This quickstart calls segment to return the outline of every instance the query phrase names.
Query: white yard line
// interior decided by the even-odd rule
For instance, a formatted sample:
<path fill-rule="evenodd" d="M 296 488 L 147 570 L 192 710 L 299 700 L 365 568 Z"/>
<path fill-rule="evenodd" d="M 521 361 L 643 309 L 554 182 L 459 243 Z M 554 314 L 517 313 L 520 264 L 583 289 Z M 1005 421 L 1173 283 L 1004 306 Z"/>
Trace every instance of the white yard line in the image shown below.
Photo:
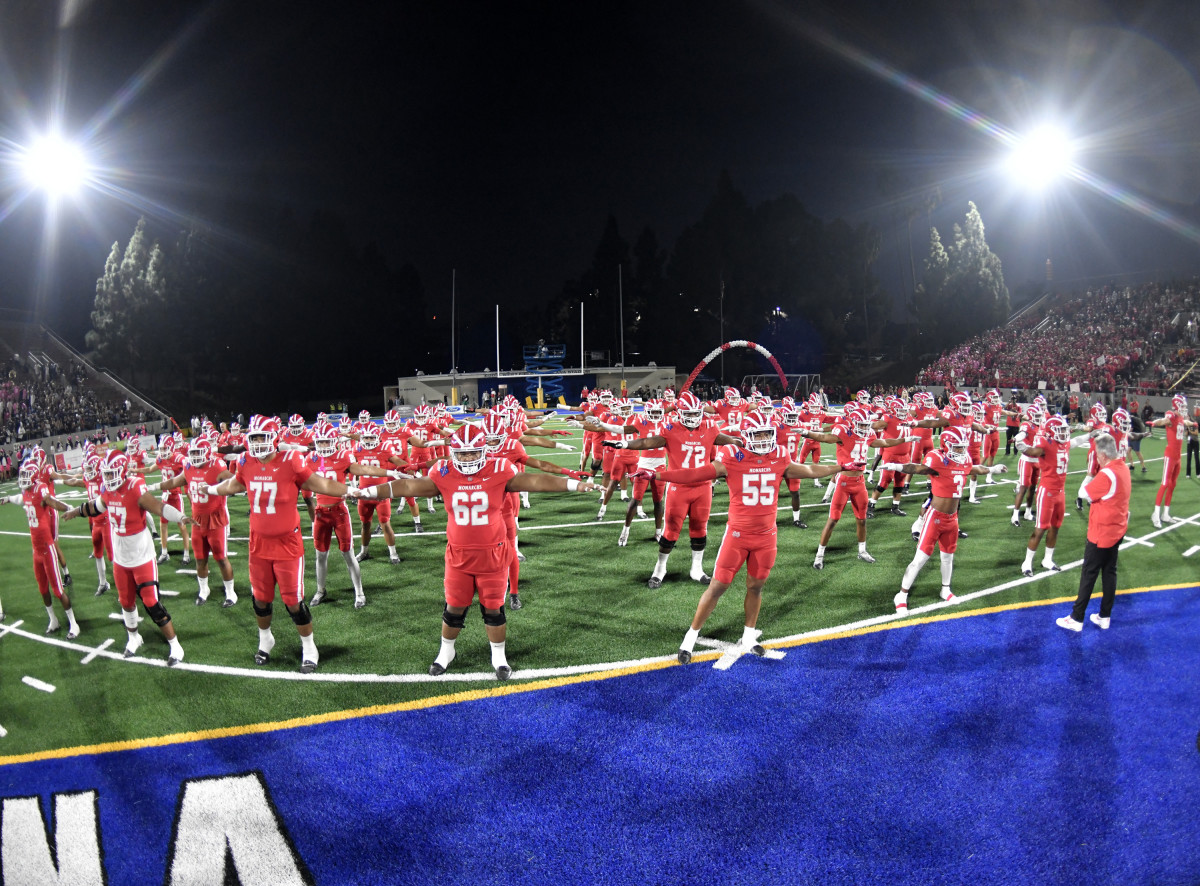
<path fill-rule="evenodd" d="M 35 689 L 48 693 L 53 693 L 56 688 L 54 685 L 47 683 L 27 675 L 22 677 L 22 683 L 23 683 Z"/>
<path fill-rule="evenodd" d="M 81 664 L 86 665 L 95 658 L 98 654 L 106 649 L 114 643 L 114 641 L 111 637 L 102 642 L 99 646 L 95 648 L 86 656 L 81 660 Z"/>

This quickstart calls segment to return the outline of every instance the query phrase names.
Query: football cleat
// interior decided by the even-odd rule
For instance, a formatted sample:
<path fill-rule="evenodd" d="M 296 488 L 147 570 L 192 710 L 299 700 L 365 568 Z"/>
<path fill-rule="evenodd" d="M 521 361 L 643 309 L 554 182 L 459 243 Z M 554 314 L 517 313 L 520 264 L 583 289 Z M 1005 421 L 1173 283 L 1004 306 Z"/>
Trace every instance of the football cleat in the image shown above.
<path fill-rule="evenodd" d="M 365 594 L 359 593 L 355 595 L 354 608 L 357 609 L 361 609 L 365 607 L 366 603 L 366 599 Z"/>
<path fill-rule="evenodd" d="M 222 604 L 222 608 L 230 608 L 236 604 L 238 599 L 236 595 L 228 596 L 223 600 Z"/>
<path fill-rule="evenodd" d="M 872 564 L 876 562 L 876 559 L 867 552 L 865 551 L 860 551 L 857 556 L 858 559 L 869 564 Z"/>
<path fill-rule="evenodd" d="M 69 587 L 73 584 L 73 580 L 70 573 L 64 571 L 62 578 L 63 584 Z"/>
<path fill-rule="evenodd" d="M 1032 577 L 1034 573 L 1033 573 L 1032 569 L 1022 569 L 1022 576 L 1027 577 Z"/>
<path fill-rule="evenodd" d="M 1075 506 L 1078 511 L 1082 511 L 1083 507 L 1083 500 L 1080 496 L 1075 499 Z"/>
<path fill-rule="evenodd" d="M 363 550 L 356 556 L 356 560 L 361 563 L 371 558 L 370 552 L 367 550 Z"/>
<path fill-rule="evenodd" d="M 896 594 L 893 601 L 897 613 L 906 614 L 908 609 L 907 602 L 908 593 L 901 591 Z"/>
<path fill-rule="evenodd" d="M 797 528 L 804 529 L 808 528 L 807 524 L 802 519 L 797 517 L 793 521 L 793 525 Z"/>
<path fill-rule="evenodd" d="M 49 635 L 59 630 L 61 627 L 60 623 L 56 620 L 52 620 L 48 625 L 45 631 L 45 634 Z"/>
<path fill-rule="evenodd" d="M 174 667 L 178 665 L 183 659 L 182 652 L 178 657 L 174 656 L 169 656 L 167 660 L 167 667 Z"/>
<path fill-rule="evenodd" d="M 160 554 L 156 561 L 160 564 L 164 564 L 169 562 L 169 554 L 164 549 Z"/>
<path fill-rule="evenodd" d="M 208 595 L 198 595 L 194 602 L 196 606 L 201 606 L 208 602 Z"/>
<path fill-rule="evenodd" d="M 436 509 L 434 505 L 434 500 L 431 498 L 429 498 L 427 503 L 428 513 L 436 513 Z"/>
<path fill-rule="evenodd" d="M 958 538 L 963 539 L 969 538 L 969 534 L 959 528 L 958 533 Z"/>
<path fill-rule="evenodd" d="M 420 534 L 424 532 L 423 527 L 421 523 L 415 522 L 413 528 L 413 534 Z"/>
<path fill-rule="evenodd" d="M 1151 519 L 1152 526 L 1156 529 L 1161 529 L 1163 526 L 1162 522 L 1159 516 L 1155 515 Z"/>
<path fill-rule="evenodd" d="M 647 581 L 647 587 L 650 589 L 657 589 L 661 587 L 662 583 L 662 578 L 652 577 Z"/>
<path fill-rule="evenodd" d="M 897 505 L 893 505 L 889 512 L 893 515 L 898 516 L 905 517 L 907 516 L 907 512 L 903 510 Z"/>
<path fill-rule="evenodd" d="M 681 664 L 686 664 L 690 663 L 693 653 L 690 651 L 680 648 L 677 652 L 677 661 Z"/>
<path fill-rule="evenodd" d="M 325 601 L 328 595 L 326 589 L 322 588 L 318 588 L 310 603 L 310 607 L 315 607 Z"/>
<path fill-rule="evenodd" d="M 1042 565 L 1043 569 L 1052 572 L 1060 572 L 1061 568 L 1055 563 L 1051 562 L 1049 563 L 1043 562 Z"/>
<path fill-rule="evenodd" d="M 397 565 L 401 563 L 401 558 L 397 555 L 389 555 L 389 563 L 392 565 Z"/>
<path fill-rule="evenodd" d="M 873 507 L 868 507 L 866 514 L 865 519 L 869 520 L 874 519 L 875 515 L 875 511 Z"/>
<path fill-rule="evenodd" d="M 522 563 L 526 562 L 527 558 L 525 554 L 517 549 L 516 554 L 517 561 Z"/>
<path fill-rule="evenodd" d="M 647 515 L 642 507 L 639 506 L 636 511 L 636 517 L 640 519 L 647 519 Z"/>
<path fill-rule="evenodd" d="M 817 570 L 823 570 L 824 563 L 823 561 L 823 557 L 817 556 L 814 560 L 813 564 L 813 568 Z"/>
<path fill-rule="evenodd" d="M 74 630 L 69 630 L 66 636 L 66 640 L 72 640 L 76 639 L 79 635 L 79 630 L 78 629 Z"/>
<path fill-rule="evenodd" d="M 260 666 L 268 664 L 270 659 L 270 652 L 261 650 L 256 651 L 254 658 L 255 663 Z"/>
<path fill-rule="evenodd" d="M 1056 624 L 1060 627 L 1075 632 L 1081 632 L 1083 628 L 1083 623 L 1076 621 L 1069 615 L 1056 620 Z"/>
<path fill-rule="evenodd" d="M 317 663 L 310 660 L 303 660 L 300 669 L 300 674 L 309 674 L 314 673 L 317 669 Z"/>
<path fill-rule="evenodd" d="M 510 594 L 509 599 L 509 609 L 512 611 L 520 610 L 523 606 L 522 600 L 519 594 Z"/>
<path fill-rule="evenodd" d="M 602 520 L 605 516 L 606 510 L 605 506 L 601 506 L 598 512 L 596 519 L 597 521 Z"/>
<path fill-rule="evenodd" d="M 512 668 L 508 665 L 503 665 L 496 668 L 496 674 L 497 680 L 502 681 L 508 680 L 512 673 Z"/>
<path fill-rule="evenodd" d="M 128 640 L 123 654 L 125 659 L 133 657 L 144 644 L 144 640 L 140 635 L 135 633 Z"/>
<path fill-rule="evenodd" d="M 949 602 L 955 600 L 956 598 L 949 587 L 944 587 L 941 589 L 940 596 L 941 600 Z"/>
<path fill-rule="evenodd" d="M 107 592 L 110 588 L 110 585 L 106 582 L 99 584 L 94 596 L 100 596 Z"/>
<path fill-rule="evenodd" d="M 629 527 L 624 527 L 621 532 L 618 539 L 618 546 L 623 547 L 627 546 L 629 534 Z"/>
<path fill-rule="evenodd" d="M 973 497 L 968 498 L 968 503 L 973 504 L 977 504 L 982 503 L 980 499 Z"/>
<path fill-rule="evenodd" d="M 1011 525 L 1016 528 L 1020 528 L 1021 524 L 1020 519 L 1018 515 L 1014 513 L 1014 515 L 1010 522 Z"/>
<path fill-rule="evenodd" d="M 764 657 L 766 654 L 766 649 L 761 643 L 757 643 L 750 647 L 748 651 L 759 657 Z"/>
<path fill-rule="evenodd" d="M 432 676 L 440 676 L 446 672 L 446 667 L 435 661 L 429 668 L 429 674 Z"/>
<path fill-rule="evenodd" d="M 698 573 L 693 572 L 688 575 L 694 581 L 703 583 L 707 583 L 711 581 L 711 576 L 702 571 Z"/>

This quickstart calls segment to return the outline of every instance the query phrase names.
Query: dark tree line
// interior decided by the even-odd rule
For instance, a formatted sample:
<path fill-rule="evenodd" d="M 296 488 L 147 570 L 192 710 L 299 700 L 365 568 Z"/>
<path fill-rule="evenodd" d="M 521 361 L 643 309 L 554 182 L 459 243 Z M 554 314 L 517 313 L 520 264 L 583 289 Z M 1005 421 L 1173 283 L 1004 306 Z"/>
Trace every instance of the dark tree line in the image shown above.
<path fill-rule="evenodd" d="M 88 345 L 97 359 L 179 412 L 218 411 L 251 403 L 282 411 L 302 407 L 305 402 L 372 392 L 397 373 L 395 346 L 346 348 L 347 336 L 403 329 L 405 341 L 427 344 L 405 360 L 433 373 L 449 367 L 448 337 L 426 312 L 424 282 L 411 263 L 394 271 L 375 245 L 355 245 L 338 216 L 319 211 L 306 221 L 262 202 L 213 214 L 250 219 L 236 237 L 218 227 L 199 225 L 153 237 L 145 220 L 139 222 L 126 246 L 116 242 L 98 282 Z M 585 304 L 587 351 L 607 351 L 612 362 L 621 360 L 621 302 L 627 364 L 674 364 L 685 372 L 724 338 L 755 339 L 773 351 L 788 372 L 819 371 L 826 356 L 878 347 L 891 311 L 873 272 L 881 238 L 873 228 L 813 217 L 796 197 L 786 194 L 753 207 L 724 172 L 704 213 L 668 247 L 647 227 L 630 243 L 611 216 L 605 224 L 591 266 L 540 307 L 505 310 L 503 337 L 502 359 L 540 338 L 566 344 L 573 361 L 579 350 L 579 303 Z M 491 325 L 475 322 L 460 338 L 460 367 L 475 370 L 494 363 Z M 759 359 L 731 353 L 727 376 L 762 371 Z"/>

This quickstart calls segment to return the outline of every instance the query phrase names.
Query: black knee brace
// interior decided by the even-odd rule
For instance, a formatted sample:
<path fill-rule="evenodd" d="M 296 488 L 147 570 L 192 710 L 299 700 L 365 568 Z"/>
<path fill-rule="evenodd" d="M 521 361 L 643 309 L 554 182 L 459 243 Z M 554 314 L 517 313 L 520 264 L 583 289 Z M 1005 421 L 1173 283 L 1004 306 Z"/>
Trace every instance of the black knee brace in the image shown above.
<path fill-rule="evenodd" d="M 155 597 L 157 600 L 159 587 L 159 582 L 157 580 L 140 583 L 135 587 L 135 593 L 139 599 L 141 599 L 148 612 L 150 608 L 145 602 L 145 598 L 143 594 L 143 588 L 153 588 Z"/>
<path fill-rule="evenodd" d="M 704 551 L 706 547 L 707 536 L 703 536 L 699 537 L 694 537 L 690 539 L 691 549 L 694 552 Z"/>
<path fill-rule="evenodd" d="M 503 626 L 506 622 L 505 610 L 503 606 L 497 610 L 488 610 L 480 603 L 483 620 L 486 626 Z"/>
<path fill-rule="evenodd" d="M 161 628 L 170 623 L 171 619 L 161 602 L 156 602 L 154 605 L 146 607 L 147 614 L 156 625 Z"/>
<path fill-rule="evenodd" d="M 442 620 L 448 627 L 461 629 L 465 626 L 466 611 L 456 614 L 450 612 L 448 605 L 444 605 Z"/>
<path fill-rule="evenodd" d="M 672 551 L 676 544 L 676 540 L 668 540 L 665 536 L 659 539 L 659 552 L 662 554 L 668 554 Z"/>
<path fill-rule="evenodd" d="M 265 604 L 261 605 L 257 599 L 252 597 L 251 600 L 253 610 L 256 616 L 261 617 L 271 617 L 273 610 L 273 604 L 270 600 Z"/>
<path fill-rule="evenodd" d="M 298 605 L 294 610 L 290 607 L 287 607 L 288 613 L 293 622 L 298 626 L 302 626 L 311 624 L 312 620 L 311 612 L 308 605 L 304 601 L 300 601 Z"/>

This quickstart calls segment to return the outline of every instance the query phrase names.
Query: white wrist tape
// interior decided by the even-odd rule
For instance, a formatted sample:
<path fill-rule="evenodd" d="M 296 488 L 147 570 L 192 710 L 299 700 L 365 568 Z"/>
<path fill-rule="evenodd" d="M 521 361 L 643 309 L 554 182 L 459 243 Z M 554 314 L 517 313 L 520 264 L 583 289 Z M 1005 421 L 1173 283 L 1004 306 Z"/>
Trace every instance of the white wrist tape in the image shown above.
<path fill-rule="evenodd" d="M 184 514 L 173 506 L 168 504 L 163 506 L 162 511 L 163 518 L 169 522 L 174 523 L 182 523 L 185 518 Z"/>

